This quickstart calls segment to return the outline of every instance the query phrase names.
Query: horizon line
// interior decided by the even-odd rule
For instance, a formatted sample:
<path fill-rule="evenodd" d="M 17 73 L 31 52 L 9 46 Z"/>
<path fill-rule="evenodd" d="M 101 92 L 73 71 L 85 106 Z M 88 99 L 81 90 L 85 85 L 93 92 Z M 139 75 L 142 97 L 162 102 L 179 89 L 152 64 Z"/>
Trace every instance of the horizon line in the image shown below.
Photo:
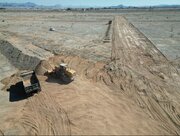
<path fill-rule="evenodd" d="M 117 6 L 132 7 L 144 7 L 159 6 L 180 6 L 180 4 L 161 4 L 147 5 L 139 5 L 141 6 L 133 5 L 134 6 L 130 5 L 132 6 L 128 5 L 121 4 L 115 5 L 104 6 L 92 5 L 75 5 L 77 6 L 69 5 L 58 4 L 48 5 L 39 4 L 32 2 L 0 2 L 2 5 L 2 3 L 5 4 L 22 4 L 31 3 L 36 5 L 37 6 L 41 6 L 48 7 L 55 6 L 70 7 L 110 7 Z"/>

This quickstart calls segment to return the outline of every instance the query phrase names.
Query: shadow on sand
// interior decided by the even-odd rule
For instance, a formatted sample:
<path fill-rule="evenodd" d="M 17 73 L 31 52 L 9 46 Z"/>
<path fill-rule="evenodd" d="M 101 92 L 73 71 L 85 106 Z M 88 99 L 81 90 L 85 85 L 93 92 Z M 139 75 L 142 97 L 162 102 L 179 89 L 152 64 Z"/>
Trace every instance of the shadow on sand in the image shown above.
<path fill-rule="evenodd" d="M 46 82 L 53 83 L 57 83 L 63 85 L 67 85 L 71 83 L 73 81 L 70 80 L 64 81 L 59 77 L 58 77 L 54 74 L 45 74 L 45 76 L 47 76 Z"/>
<path fill-rule="evenodd" d="M 11 85 L 9 89 L 6 91 L 9 91 L 9 101 L 12 102 L 23 100 L 29 97 L 30 96 L 26 96 L 28 95 L 26 94 L 23 86 L 23 82 L 22 81 L 15 84 L 16 85 Z"/>

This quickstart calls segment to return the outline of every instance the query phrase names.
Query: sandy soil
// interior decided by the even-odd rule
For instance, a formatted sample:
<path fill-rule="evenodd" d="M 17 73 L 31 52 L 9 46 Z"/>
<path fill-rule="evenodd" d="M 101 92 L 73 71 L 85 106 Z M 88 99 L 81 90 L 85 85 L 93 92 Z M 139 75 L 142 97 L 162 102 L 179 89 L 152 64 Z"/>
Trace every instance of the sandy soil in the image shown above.
<path fill-rule="evenodd" d="M 7 135 L 15 134 L 28 135 L 104 135 L 120 135 L 125 134 L 130 135 L 171 135 L 180 134 L 180 117 L 180 106 L 179 97 L 180 77 L 177 69 L 170 62 L 156 47 L 152 42 L 122 16 L 116 17 L 111 25 L 111 29 L 108 33 L 110 40 L 108 43 L 103 43 L 108 27 L 107 23 L 112 16 L 97 14 L 80 14 L 76 14 L 76 19 L 72 18 L 75 14 L 70 12 L 66 18 L 64 13 L 52 15 L 41 13 L 28 13 L 24 17 L 24 13 L 20 13 L 20 21 L 14 22 L 14 26 L 10 25 L 2 28 L 1 36 L 4 40 L 11 41 L 12 45 L 22 48 L 26 51 L 23 47 L 23 43 L 29 43 L 24 45 L 26 49 L 33 47 L 38 50 L 56 54 L 57 55 L 43 61 L 35 68 L 42 87 L 42 92 L 26 99 L 12 102 L 8 101 L 8 92 L 0 93 L 2 111 L 0 113 L 1 122 L 0 123 L 0 133 Z M 43 76 L 44 72 L 60 62 L 65 62 L 72 68 L 77 71 L 77 75 L 74 81 L 66 85 L 54 78 Z M 48 27 L 54 24 L 57 31 L 53 32 L 49 32 Z M 39 19 L 32 24 L 31 19 L 32 14 Z M 9 85 L 9 81 L 13 82 L 11 77 L 2 82 Z M 39 27 L 44 21 L 38 21 L 42 19 L 48 20 L 43 27 Z M 22 29 L 15 29 L 21 22 Z M 12 14 L 8 19 L 16 17 Z M 73 19 L 73 25 L 71 28 L 71 24 Z M 67 29 L 62 29 L 65 25 Z M 53 19 L 48 22 L 49 18 Z"/>

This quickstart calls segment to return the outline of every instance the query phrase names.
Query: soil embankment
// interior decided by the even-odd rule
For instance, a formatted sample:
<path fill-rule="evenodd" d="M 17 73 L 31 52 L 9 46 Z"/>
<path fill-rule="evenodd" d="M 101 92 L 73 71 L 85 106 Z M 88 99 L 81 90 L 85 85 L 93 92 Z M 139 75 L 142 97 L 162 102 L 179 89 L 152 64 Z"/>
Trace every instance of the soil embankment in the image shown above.
<path fill-rule="evenodd" d="M 148 39 L 123 17 L 116 17 L 113 23 L 112 56 L 112 61 L 109 65 L 112 70 L 107 72 L 111 78 L 111 82 L 110 86 L 116 86 L 123 94 L 128 96 L 132 99 L 154 120 L 158 120 L 167 131 L 172 134 L 180 134 L 179 126 L 180 126 L 179 112 L 180 103 L 179 99 L 180 95 L 179 89 L 180 85 L 180 77 L 178 72 L 162 54 Z"/>

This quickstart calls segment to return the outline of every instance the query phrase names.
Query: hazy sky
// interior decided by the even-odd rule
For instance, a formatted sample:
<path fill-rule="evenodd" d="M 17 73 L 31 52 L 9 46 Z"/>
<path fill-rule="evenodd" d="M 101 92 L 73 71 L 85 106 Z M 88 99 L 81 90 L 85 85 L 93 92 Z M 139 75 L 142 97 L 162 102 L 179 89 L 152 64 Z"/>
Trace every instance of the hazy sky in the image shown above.
<path fill-rule="evenodd" d="M 180 6 L 180 0 L 0 0 L 0 2 L 13 2 L 17 3 L 32 2 L 41 5 L 54 5 L 59 4 L 65 6 L 71 5 L 72 6 L 80 6 L 84 5 L 93 6 L 110 6 L 124 4 L 122 5 L 133 6 L 138 6 L 151 5 L 168 4 L 179 4 Z"/>

